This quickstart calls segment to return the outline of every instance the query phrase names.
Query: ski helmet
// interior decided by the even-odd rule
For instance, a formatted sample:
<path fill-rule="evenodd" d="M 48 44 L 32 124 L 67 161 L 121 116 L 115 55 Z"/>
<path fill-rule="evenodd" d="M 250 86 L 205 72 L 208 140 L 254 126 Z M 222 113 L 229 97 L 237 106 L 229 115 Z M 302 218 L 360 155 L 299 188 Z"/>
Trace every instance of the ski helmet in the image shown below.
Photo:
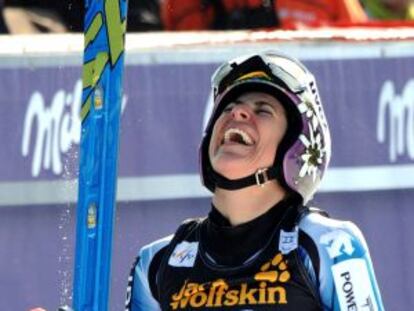
<path fill-rule="evenodd" d="M 329 162 L 331 153 L 331 143 L 329 130 L 314 77 L 302 63 L 291 57 L 276 51 L 271 51 L 257 54 L 252 54 L 233 59 L 223 64 L 216 70 L 211 79 L 214 104 L 213 111 L 205 129 L 200 148 L 201 177 L 204 185 L 213 192 L 216 187 L 232 190 L 239 189 L 253 185 L 261 185 L 271 179 L 276 179 L 289 191 L 299 194 L 304 203 L 311 199 L 322 179 Z M 278 147 L 273 165 L 268 168 L 259 169 L 255 174 L 234 180 L 230 180 L 214 171 L 210 162 L 208 150 L 214 125 L 218 118 L 229 103 L 245 92 L 264 92 L 273 96 L 281 102 L 286 112 L 288 123 L 287 132 Z"/>

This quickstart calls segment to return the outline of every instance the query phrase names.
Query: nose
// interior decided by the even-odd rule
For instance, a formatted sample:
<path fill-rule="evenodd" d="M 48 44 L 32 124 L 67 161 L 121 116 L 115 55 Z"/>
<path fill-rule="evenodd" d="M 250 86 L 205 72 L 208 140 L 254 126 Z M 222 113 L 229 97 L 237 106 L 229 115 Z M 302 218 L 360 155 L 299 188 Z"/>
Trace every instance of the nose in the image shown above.
<path fill-rule="evenodd" d="M 242 104 L 236 104 L 232 109 L 231 114 L 234 120 L 246 120 L 250 118 L 250 114 L 248 110 L 248 107 Z"/>

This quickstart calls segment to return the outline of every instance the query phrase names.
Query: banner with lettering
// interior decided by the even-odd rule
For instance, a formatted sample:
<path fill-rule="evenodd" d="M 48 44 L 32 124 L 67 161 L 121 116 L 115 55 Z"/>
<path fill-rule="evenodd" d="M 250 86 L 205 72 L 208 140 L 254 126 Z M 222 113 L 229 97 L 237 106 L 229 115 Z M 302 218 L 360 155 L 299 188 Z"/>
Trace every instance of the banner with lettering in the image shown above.
<path fill-rule="evenodd" d="M 330 60 L 326 61 L 304 61 L 317 77 L 332 134 L 333 152 L 331 167 L 371 167 L 395 165 L 397 169 L 414 161 L 413 107 L 414 81 L 412 58 L 379 59 Z M 190 65 L 142 65 L 128 66 L 126 76 L 126 94 L 123 101 L 123 142 L 120 169 L 121 176 L 169 175 L 197 172 L 197 150 L 207 109 L 209 89 L 209 77 L 217 64 L 206 63 Z M 61 178 L 65 168 L 65 159 L 78 144 L 80 135 L 79 118 L 81 83 L 79 79 L 79 68 L 61 67 L 62 68 L 14 69 L 0 69 L 1 116 L 3 147 L 0 151 L 1 166 L 0 180 L 11 181 Z M 390 187 L 394 187 L 389 179 Z"/>

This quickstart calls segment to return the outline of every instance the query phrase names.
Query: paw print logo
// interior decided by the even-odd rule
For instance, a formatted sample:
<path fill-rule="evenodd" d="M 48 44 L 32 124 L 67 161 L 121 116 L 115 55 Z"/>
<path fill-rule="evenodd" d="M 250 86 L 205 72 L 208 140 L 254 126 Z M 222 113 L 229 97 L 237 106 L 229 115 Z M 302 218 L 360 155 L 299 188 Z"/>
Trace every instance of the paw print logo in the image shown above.
<path fill-rule="evenodd" d="M 274 283 L 278 281 L 282 283 L 287 282 L 290 278 L 290 274 L 288 270 L 287 271 L 288 266 L 281 253 L 278 253 L 272 260 L 266 263 L 261 267 L 259 272 L 255 274 L 255 281 L 265 281 Z"/>

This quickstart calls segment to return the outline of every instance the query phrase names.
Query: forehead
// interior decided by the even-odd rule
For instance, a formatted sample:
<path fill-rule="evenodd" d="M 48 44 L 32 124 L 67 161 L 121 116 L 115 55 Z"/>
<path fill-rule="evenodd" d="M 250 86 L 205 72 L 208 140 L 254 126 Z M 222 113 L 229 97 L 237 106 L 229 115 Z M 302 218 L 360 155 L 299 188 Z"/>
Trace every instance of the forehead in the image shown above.
<path fill-rule="evenodd" d="M 258 103 L 267 104 L 272 106 L 276 108 L 283 107 L 279 100 L 275 97 L 267 93 L 263 92 L 247 92 L 242 94 L 235 99 L 235 101 L 246 103 L 251 103 L 253 104 Z"/>

